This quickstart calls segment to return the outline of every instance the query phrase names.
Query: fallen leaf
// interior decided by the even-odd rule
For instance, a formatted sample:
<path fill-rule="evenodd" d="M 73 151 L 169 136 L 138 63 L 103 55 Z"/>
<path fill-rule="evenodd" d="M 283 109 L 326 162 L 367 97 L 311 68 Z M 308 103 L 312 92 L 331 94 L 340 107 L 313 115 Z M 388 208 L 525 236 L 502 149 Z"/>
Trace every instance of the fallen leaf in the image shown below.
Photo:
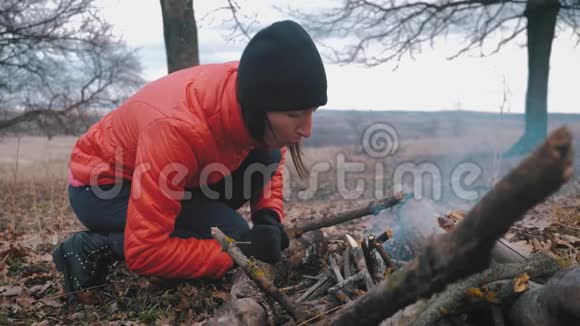
<path fill-rule="evenodd" d="M 79 319 L 83 317 L 83 313 L 78 312 L 74 313 L 69 317 L 74 320 L 75 319 Z"/>
<path fill-rule="evenodd" d="M 0 282 L 3 283 L 7 281 L 9 279 L 7 278 L 8 272 L 8 268 L 7 264 L 6 264 L 2 262 L 2 264 L 0 264 Z"/>
<path fill-rule="evenodd" d="M 83 291 L 76 293 L 76 296 L 79 301 L 84 304 L 95 304 L 97 300 L 96 296 L 94 293 L 87 291 Z"/>
<path fill-rule="evenodd" d="M 25 291 L 23 291 L 16 299 L 16 303 L 20 306 L 25 309 L 29 309 L 33 307 L 33 306 L 36 301 L 36 299 L 31 296 Z"/>
<path fill-rule="evenodd" d="M 465 292 L 470 296 L 476 298 L 483 298 L 483 293 L 480 288 L 470 288 Z"/>
<path fill-rule="evenodd" d="M 441 228 L 447 232 L 451 232 L 453 229 L 455 225 L 454 221 L 451 220 L 451 219 L 444 216 L 438 216 L 437 219 L 438 224 Z"/>
<path fill-rule="evenodd" d="M 527 290 L 529 286 L 528 281 L 529 281 L 529 277 L 527 273 L 524 273 L 524 274 L 517 276 L 514 281 L 514 292 L 519 293 L 523 292 Z"/>
<path fill-rule="evenodd" d="M 32 286 L 32 287 L 28 289 L 30 293 L 38 297 L 42 296 L 42 295 L 55 283 L 51 281 L 41 285 Z"/>
<path fill-rule="evenodd" d="M 145 289 L 149 288 L 150 284 L 151 284 L 148 278 L 144 277 L 140 277 L 137 281 L 137 284 L 141 289 Z"/>
<path fill-rule="evenodd" d="M 212 294 L 212 297 L 215 299 L 219 299 L 225 302 L 226 300 L 227 302 L 230 298 L 230 294 L 224 291 L 217 291 Z"/>
<path fill-rule="evenodd" d="M 0 250 L 0 261 L 5 261 L 11 259 L 25 257 L 28 255 L 29 248 L 25 248 L 18 244 L 16 245 L 10 244 L 8 248 L 4 248 Z"/>
<path fill-rule="evenodd" d="M 500 299 L 496 297 L 495 292 L 490 290 L 485 292 L 485 300 L 491 303 L 498 304 L 502 303 Z"/>
<path fill-rule="evenodd" d="M 15 296 L 19 296 L 22 292 L 22 290 L 23 290 L 21 286 L 0 286 L 0 296 L 9 297 Z"/>
<path fill-rule="evenodd" d="M 446 215 L 456 223 L 460 222 L 461 221 L 465 218 L 465 212 L 457 210 L 453 211 L 452 211 Z"/>
<path fill-rule="evenodd" d="M 59 308 L 63 306 L 63 304 L 58 301 L 54 299 L 46 299 L 48 300 L 43 300 L 37 301 L 47 306 L 55 308 Z"/>

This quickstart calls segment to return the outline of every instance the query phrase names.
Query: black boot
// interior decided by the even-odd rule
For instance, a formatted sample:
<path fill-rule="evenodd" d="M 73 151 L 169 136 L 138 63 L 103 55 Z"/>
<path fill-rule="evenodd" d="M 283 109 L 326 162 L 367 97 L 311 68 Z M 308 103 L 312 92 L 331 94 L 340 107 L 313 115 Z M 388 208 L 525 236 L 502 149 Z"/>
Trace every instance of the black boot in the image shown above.
<path fill-rule="evenodd" d="M 85 231 L 74 234 L 66 240 L 58 245 L 53 252 L 53 260 L 57 268 L 64 276 L 64 284 L 66 292 L 71 292 L 103 284 L 111 265 L 114 261 L 113 253 L 109 241 L 108 236 L 89 231 Z"/>

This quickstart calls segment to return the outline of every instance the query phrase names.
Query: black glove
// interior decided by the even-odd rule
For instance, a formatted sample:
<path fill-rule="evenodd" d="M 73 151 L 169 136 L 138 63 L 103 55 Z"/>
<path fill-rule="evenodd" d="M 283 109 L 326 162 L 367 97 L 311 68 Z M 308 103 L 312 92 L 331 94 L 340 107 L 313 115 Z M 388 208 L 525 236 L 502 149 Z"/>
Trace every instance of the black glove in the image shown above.
<path fill-rule="evenodd" d="M 280 230 L 281 234 L 281 251 L 289 247 L 289 237 L 285 230 L 284 231 L 284 226 L 280 223 L 280 219 L 277 213 L 272 210 L 264 208 L 266 209 L 259 210 L 254 216 L 253 221 L 253 225 L 271 225 L 276 227 Z"/>
<path fill-rule="evenodd" d="M 251 229 L 240 237 L 239 242 L 250 242 L 249 244 L 243 243 L 238 243 L 237 246 L 246 256 L 255 258 L 268 263 L 275 263 L 281 259 L 281 232 L 277 227 L 269 225 L 256 225 Z"/>

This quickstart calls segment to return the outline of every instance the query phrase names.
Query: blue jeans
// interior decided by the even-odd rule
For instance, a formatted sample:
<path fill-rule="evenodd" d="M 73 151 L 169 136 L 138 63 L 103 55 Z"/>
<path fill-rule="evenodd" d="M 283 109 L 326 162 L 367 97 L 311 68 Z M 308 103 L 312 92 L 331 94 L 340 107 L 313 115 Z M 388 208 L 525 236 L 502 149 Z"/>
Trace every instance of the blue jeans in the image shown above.
<path fill-rule="evenodd" d="M 281 160 L 281 153 L 279 149 L 274 150 L 256 149 L 250 152 L 239 168 L 225 178 L 209 187 L 218 198 L 209 198 L 200 188 L 194 189 L 186 189 L 192 196 L 188 199 L 181 200 L 181 211 L 176 219 L 174 231 L 170 236 L 184 238 L 211 239 L 210 227 L 218 227 L 227 235 L 236 239 L 249 230 L 249 226 L 244 219 L 236 210 L 249 200 L 254 200 L 272 176 Z M 69 187 L 69 198 L 71 206 L 75 214 L 82 224 L 92 231 L 108 235 L 111 246 L 116 256 L 123 258 L 124 233 L 127 217 L 127 210 L 132 184 L 126 180 L 121 186 L 119 193 L 111 199 L 103 199 L 95 195 L 91 186 Z M 245 171 L 253 163 L 259 163 L 257 173 L 252 173 L 248 180 L 244 180 Z M 250 182 L 249 190 L 250 198 L 244 197 L 244 182 Z M 231 192 L 227 193 L 226 178 L 231 178 Z M 111 189 L 116 185 L 102 185 L 101 189 L 106 191 Z"/>

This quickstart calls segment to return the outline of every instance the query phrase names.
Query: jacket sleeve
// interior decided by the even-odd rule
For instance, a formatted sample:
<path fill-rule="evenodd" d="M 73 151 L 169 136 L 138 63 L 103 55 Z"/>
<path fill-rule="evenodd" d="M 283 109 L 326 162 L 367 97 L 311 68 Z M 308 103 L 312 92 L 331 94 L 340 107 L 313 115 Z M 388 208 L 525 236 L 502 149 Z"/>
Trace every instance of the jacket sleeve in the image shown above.
<path fill-rule="evenodd" d="M 262 190 L 259 197 L 254 201 L 251 202 L 252 219 L 257 211 L 261 209 L 268 208 L 276 212 L 280 218 L 280 222 L 283 222 L 284 218 L 283 199 L 283 174 L 286 151 L 285 146 L 281 150 L 281 160 L 277 169 L 274 173 L 271 179 Z"/>
<path fill-rule="evenodd" d="M 143 129 L 139 137 L 136 155 L 135 171 L 133 176 L 131 194 L 129 202 L 125 232 L 125 253 L 128 269 L 143 275 L 153 275 L 170 278 L 198 278 L 203 277 L 220 278 L 234 264 L 228 254 L 222 251 L 218 242 L 212 239 L 178 238 L 169 236 L 174 230 L 175 220 L 181 210 L 180 200 L 184 197 L 186 180 L 197 173 L 199 168 L 194 149 L 202 139 L 188 123 L 164 119 L 155 121 Z"/>

